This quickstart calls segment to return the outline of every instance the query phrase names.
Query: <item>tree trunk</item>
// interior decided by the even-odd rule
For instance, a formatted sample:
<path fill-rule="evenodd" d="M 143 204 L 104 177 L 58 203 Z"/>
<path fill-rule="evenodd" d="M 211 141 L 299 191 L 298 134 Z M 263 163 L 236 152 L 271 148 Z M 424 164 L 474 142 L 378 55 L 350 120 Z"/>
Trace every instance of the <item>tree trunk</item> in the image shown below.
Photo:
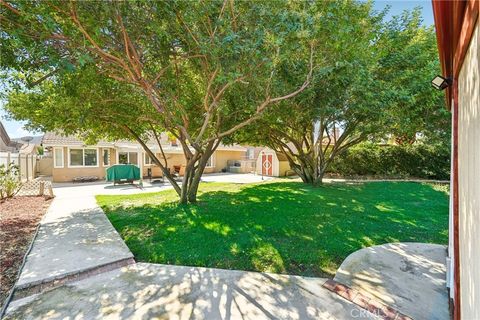
<path fill-rule="evenodd" d="M 319 163 L 321 160 L 312 153 L 307 154 L 303 154 L 302 156 L 296 156 L 294 161 L 292 156 L 287 156 L 290 166 L 297 174 L 301 178 L 304 183 L 309 184 L 315 186 L 321 186 L 323 183 L 323 178 L 325 171 L 326 167 L 324 163 Z"/>
<path fill-rule="evenodd" d="M 214 151 L 213 143 L 210 143 L 205 149 L 205 150 L 199 158 L 197 156 L 195 161 L 192 160 L 185 168 L 185 174 L 183 179 L 180 197 L 179 202 L 180 204 L 195 203 L 197 202 L 197 196 L 199 184 L 207 163 L 209 159 L 212 155 Z"/>

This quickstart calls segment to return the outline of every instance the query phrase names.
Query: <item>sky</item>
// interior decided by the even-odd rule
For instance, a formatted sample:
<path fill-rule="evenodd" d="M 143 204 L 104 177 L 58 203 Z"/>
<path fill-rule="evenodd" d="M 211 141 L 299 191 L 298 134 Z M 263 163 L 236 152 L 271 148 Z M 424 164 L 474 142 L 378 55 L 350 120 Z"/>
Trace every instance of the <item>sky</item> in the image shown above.
<path fill-rule="evenodd" d="M 401 14 L 405 10 L 411 10 L 416 7 L 422 7 L 422 16 L 424 21 L 424 25 L 429 26 L 434 24 L 431 0 L 419 1 L 412 1 L 392 0 L 388 1 L 375 1 L 374 8 L 379 11 L 384 9 L 388 5 L 391 7 L 389 13 L 385 19 L 389 19 L 393 16 Z M 7 132 L 11 138 L 18 138 L 29 135 L 38 135 L 42 133 L 30 132 L 24 129 L 24 123 L 16 121 L 6 120 L 5 117 L 5 111 L 3 107 L 5 101 L 0 101 L 0 119 L 5 127 Z M 4 89 L 4 85 L 0 84 L 0 88 Z"/>

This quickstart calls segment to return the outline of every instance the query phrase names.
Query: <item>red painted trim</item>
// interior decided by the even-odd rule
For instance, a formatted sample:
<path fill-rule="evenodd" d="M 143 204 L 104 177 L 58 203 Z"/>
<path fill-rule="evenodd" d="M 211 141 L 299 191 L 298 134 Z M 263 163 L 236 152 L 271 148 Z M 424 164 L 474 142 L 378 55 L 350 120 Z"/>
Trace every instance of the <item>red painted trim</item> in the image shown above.
<path fill-rule="evenodd" d="M 460 106 L 458 104 L 458 77 L 471 41 L 475 27 L 478 21 L 480 2 L 477 0 L 470 0 L 464 1 L 458 0 L 454 1 L 432 0 L 437 38 L 437 42 L 443 75 L 446 77 L 453 77 L 454 81 L 452 86 L 446 90 L 446 97 L 448 109 L 452 109 L 451 105 L 453 100 L 453 144 L 452 148 L 453 156 L 453 170 L 452 174 L 453 190 L 452 195 L 453 201 L 453 205 L 454 271 L 454 320 L 461 320 L 460 276 L 459 225 L 459 192 L 458 169 L 458 114 Z"/>
<path fill-rule="evenodd" d="M 466 6 L 465 13 L 463 17 L 463 21 L 460 32 L 459 36 L 458 43 L 455 50 L 454 61 L 453 59 L 454 74 L 455 78 L 457 78 L 463 64 L 465 56 L 470 44 L 479 14 L 480 1 L 469 1 Z"/>
<path fill-rule="evenodd" d="M 439 55 L 443 77 L 457 77 L 460 71 L 466 52 L 468 49 L 476 22 L 478 18 L 480 2 L 477 0 L 470 0 L 464 1 L 458 0 L 454 1 L 432 0 L 432 5 L 433 9 Z M 450 88 L 446 88 L 446 98 L 447 106 L 450 110 L 453 97 L 453 90 Z"/>
<path fill-rule="evenodd" d="M 456 78 L 453 85 L 453 94 L 454 98 L 453 105 L 453 144 L 452 148 L 453 156 L 453 170 L 452 174 L 453 184 L 453 217 L 454 259 L 454 320 L 461 320 L 461 313 L 460 282 L 460 263 L 459 240 L 459 194 L 458 171 L 458 94 L 458 82 Z"/>
<path fill-rule="evenodd" d="M 453 60 L 455 44 L 455 30 L 453 20 L 453 14 L 455 6 L 456 6 L 454 1 L 450 1 L 432 0 L 432 5 L 434 16 L 437 40 L 437 45 L 439 54 L 439 58 L 443 76 L 447 78 L 453 76 Z M 446 104 L 449 110 L 451 108 L 452 90 L 448 87 L 446 90 Z"/>

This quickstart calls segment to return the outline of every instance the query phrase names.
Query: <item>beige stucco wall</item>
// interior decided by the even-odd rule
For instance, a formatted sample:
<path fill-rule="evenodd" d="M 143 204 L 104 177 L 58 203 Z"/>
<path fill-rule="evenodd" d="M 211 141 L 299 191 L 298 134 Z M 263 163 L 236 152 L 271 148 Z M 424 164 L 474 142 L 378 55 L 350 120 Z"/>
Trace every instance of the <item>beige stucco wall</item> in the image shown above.
<path fill-rule="evenodd" d="M 53 165 L 53 158 L 49 157 L 44 158 L 40 159 L 37 162 L 37 171 L 39 175 L 50 176 L 52 175 Z"/>
<path fill-rule="evenodd" d="M 458 78 L 459 91 L 458 102 L 459 107 L 458 118 L 458 172 L 459 218 L 460 277 L 461 313 L 463 319 L 480 319 L 480 91 L 480 36 L 479 25 L 478 22 Z"/>
<path fill-rule="evenodd" d="M 236 160 L 241 159 L 245 152 L 239 151 L 221 151 L 215 151 L 214 156 L 214 166 L 205 168 L 204 173 L 208 173 L 221 172 L 221 170 L 227 166 L 227 160 Z M 166 154 L 167 162 L 168 167 L 172 168 L 178 165 L 183 166 L 187 163 L 183 154 Z M 144 175 L 145 177 L 147 174 L 147 168 L 152 168 L 152 176 L 157 177 L 162 176 L 160 168 L 154 165 L 150 166 L 145 165 L 143 169 Z M 161 160 L 161 155 L 157 153 L 157 157 Z"/>
<path fill-rule="evenodd" d="M 286 176 L 289 170 L 290 170 L 290 166 L 288 162 L 289 161 L 279 161 L 279 176 Z"/>
<path fill-rule="evenodd" d="M 54 182 L 63 182 L 72 181 L 75 177 L 86 176 L 96 176 L 101 179 L 105 179 L 105 170 L 109 166 L 103 166 L 102 156 L 103 152 L 103 148 L 98 148 L 99 152 L 99 167 L 78 167 L 72 168 L 68 167 L 68 148 L 63 146 L 64 154 L 64 168 L 52 168 L 52 177 Z M 214 153 L 214 166 L 206 168 L 204 172 L 206 173 L 221 172 L 221 170 L 227 166 L 227 161 L 241 159 L 245 152 L 241 151 L 223 151 L 221 150 Z M 166 155 L 168 167 L 173 168 L 173 166 L 184 166 L 186 163 L 183 153 L 170 153 Z M 147 165 L 143 164 L 143 176 L 147 176 L 148 168 L 152 168 L 152 177 L 158 177 L 163 176 L 160 167 L 153 165 Z M 116 164 L 117 162 L 116 150 L 110 147 L 110 165 Z M 157 153 L 157 158 L 162 159 L 161 155 Z M 141 162 L 145 161 L 142 157 Z"/>
<path fill-rule="evenodd" d="M 221 170 L 227 167 L 227 164 L 228 160 L 238 160 L 243 159 L 241 158 L 245 156 L 245 152 L 241 151 L 216 151 L 214 154 L 214 168 L 206 168 L 209 169 L 211 173 L 212 172 L 221 172 Z M 204 171 L 207 172 L 207 170 Z"/>
<path fill-rule="evenodd" d="M 65 182 L 72 181 L 75 177 L 88 176 L 96 176 L 100 179 L 105 179 L 105 171 L 108 166 L 103 166 L 103 161 L 102 156 L 104 148 L 98 148 L 98 167 L 77 167 L 73 168 L 69 167 L 68 160 L 68 147 L 63 147 L 63 152 L 64 164 L 63 168 L 55 168 L 53 165 L 52 172 L 52 178 L 54 182 Z M 110 164 L 114 164 L 116 160 L 115 150 L 111 148 L 105 148 L 110 150 Z"/>

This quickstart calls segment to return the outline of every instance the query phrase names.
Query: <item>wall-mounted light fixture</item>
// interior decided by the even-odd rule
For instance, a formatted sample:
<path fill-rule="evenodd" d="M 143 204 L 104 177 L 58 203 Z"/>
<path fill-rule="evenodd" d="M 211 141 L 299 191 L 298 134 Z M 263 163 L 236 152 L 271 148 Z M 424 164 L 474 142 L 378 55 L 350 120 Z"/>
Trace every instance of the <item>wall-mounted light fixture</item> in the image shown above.
<path fill-rule="evenodd" d="M 434 88 L 438 90 L 443 90 L 451 85 L 453 81 L 452 82 L 452 78 L 445 78 L 442 76 L 438 75 L 433 79 L 432 79 L 431 83 Z"/>

